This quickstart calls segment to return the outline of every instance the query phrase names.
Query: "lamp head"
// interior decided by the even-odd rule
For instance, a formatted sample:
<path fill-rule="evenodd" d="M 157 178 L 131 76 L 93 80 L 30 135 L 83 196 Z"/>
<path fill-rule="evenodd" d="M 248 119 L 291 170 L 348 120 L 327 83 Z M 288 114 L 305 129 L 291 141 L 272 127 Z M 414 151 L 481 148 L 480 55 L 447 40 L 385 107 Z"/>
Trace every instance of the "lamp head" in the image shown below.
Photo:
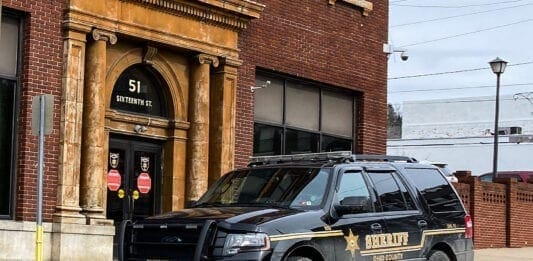
<path fill-rule="evenodd" d="M 498 57 L 497 58 L 489 62 L 490 65 L 493 72 L 493 73 L 498 74 L 504 73 L 507 64 L 507 60 L 506 62 Z"/>
<path fill-rule="evenodd" d="M 405 50 L 406 51 L 402 51 L 400 55 L 400 56 L 403 61 L 407 61 L 409 58 L 408 52 Z"/>

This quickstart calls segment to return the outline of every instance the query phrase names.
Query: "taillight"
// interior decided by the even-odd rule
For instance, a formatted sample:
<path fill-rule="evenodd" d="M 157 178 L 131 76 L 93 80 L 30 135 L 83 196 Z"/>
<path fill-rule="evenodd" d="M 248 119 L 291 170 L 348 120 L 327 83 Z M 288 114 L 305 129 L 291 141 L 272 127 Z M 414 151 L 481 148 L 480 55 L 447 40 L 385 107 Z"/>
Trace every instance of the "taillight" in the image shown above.
<path fill-rule="evenodd" d="M 464 219 L 465 223 L 465 238 L 472 238 L 473 236 L 473 223 L 470 215 L 468 214 L 466 214 Z"/>

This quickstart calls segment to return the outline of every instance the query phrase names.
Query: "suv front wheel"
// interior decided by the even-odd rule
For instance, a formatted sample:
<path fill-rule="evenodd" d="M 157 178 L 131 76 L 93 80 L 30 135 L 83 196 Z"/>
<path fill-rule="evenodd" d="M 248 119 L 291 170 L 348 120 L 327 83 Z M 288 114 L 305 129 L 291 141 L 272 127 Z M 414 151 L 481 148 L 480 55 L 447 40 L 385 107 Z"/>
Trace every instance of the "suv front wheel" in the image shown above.
<path fill-rule="evenodd" d="M 438 250 L 433 250 L 429 252 L 427 260 L 430 261 L 450 261 L 450 259 L 446 253 L 442 251 Z"/>

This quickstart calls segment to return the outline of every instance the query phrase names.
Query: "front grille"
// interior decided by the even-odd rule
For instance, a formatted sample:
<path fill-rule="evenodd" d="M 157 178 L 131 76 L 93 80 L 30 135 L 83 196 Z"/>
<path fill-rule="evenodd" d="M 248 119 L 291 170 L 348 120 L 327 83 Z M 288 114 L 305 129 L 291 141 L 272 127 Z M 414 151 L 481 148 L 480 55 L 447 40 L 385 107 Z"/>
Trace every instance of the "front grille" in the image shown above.
<path fill-rule="evenodd" d="M 201 259 L 205 260 L 211 253 L 212 240 L 214 240 L 214 233 L 216 233 L 216 226 L 211 226 L 205 233 L 205 239 L 201 238 L 202 231 L 204 224 L 144 224 L 142 225 L 134 225 L 132 229 L 132 239 L 129 247 L 130 257 L 134 259 L 139 258 L 161 259 L 180 260 L 193 260 L 197 248 L 198 242 L 202 242 L 201 251 Z"/>
<path fill-rule="evenodd" d="M 214 238 L 213 249 L 213 256 L 218 257 L 223 257 L 223 249 L 227 233 L 220 230 L 216 233 L 216 237 Z"/>

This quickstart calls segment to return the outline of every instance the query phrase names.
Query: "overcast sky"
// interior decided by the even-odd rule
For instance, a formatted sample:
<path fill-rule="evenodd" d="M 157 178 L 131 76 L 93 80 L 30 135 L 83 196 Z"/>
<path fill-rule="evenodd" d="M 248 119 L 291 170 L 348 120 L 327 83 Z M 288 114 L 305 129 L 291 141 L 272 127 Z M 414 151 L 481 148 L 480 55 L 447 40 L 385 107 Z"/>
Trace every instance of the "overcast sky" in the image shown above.
<path fill-rule="evenodd" d="M 533 92 L 533 0 L 390 0 L 389 41 L 394 47 L 408 50 L 409 56 L 408 61 L 402 61 L 398 52 L 390 56 L 388 66 L 388 95 L 389 103 L 400 104 L 405 101 L 417 100 L 469 97 L 495 96 L 496 75 L 489 69 L 481 69 L 489 66 L 488 62 L 499 56 L 510 63 L 501 78 L 501 95 L 511 95 L 523 92 Z M 461 73 L 451 73 L 424 77 L 420 75 L 466 70 L 480 69 Z M 391 79 L 405 76 L 416 76 L 411 78 Z"/>

